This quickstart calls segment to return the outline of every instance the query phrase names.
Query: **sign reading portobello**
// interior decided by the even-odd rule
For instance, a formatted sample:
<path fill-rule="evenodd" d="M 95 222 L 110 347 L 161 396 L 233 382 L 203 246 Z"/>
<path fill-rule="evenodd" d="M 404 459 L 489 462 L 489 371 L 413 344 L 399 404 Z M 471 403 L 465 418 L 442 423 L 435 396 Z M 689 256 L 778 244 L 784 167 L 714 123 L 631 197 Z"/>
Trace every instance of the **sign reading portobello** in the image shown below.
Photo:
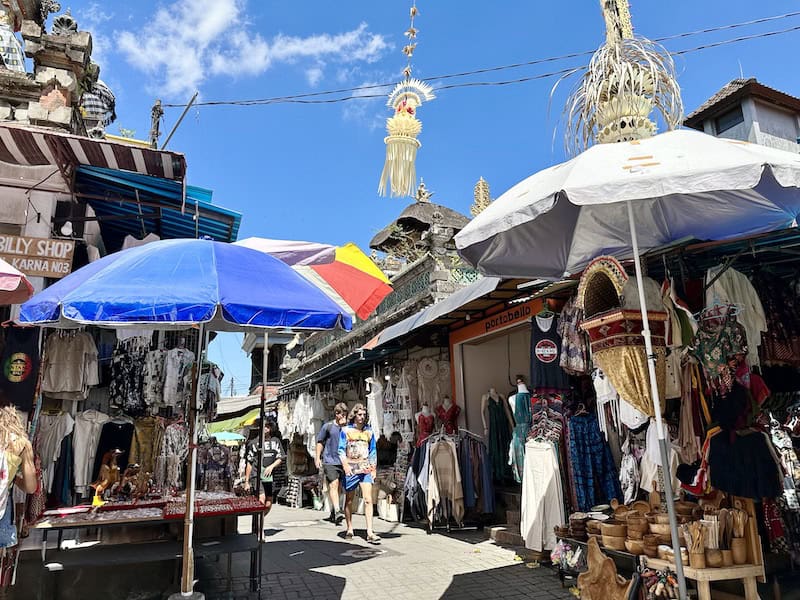
<path fill-rule="evenodd" d="M 75 244 L 74 240 L 48 239 L 0 234 L 0 257 L 28 276 L 40 276 L 52 278 L 62 278 L 71 272 Z"/>

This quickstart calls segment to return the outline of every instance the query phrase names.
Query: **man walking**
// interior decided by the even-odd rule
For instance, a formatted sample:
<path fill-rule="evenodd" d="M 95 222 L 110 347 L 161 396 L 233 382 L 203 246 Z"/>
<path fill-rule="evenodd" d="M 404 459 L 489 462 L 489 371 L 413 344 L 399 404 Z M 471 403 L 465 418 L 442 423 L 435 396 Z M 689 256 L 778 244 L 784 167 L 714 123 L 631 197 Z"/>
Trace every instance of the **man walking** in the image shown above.
<path fill-rule="evenodd" d="M 324 476 L 328 484 L 328 490 L 331 507 L 331 520 L 338 525 L 345 518 L 340 509 L 339 489 L 340 481 L 344 480 L 344 472 L 338 451 L 341 428 L 347 424 L 347 404 L 338 402 L 334 409 L 334 420 L 323 425 L 317 438 L 315 458 L 315 463 L 320 473 L 324 472 Z"/>
<path fill-rule="evenodd" d="M 349 540 L 353 538 L 352 514 L 352 501 L 356 488 L 360 487 L 361 493 L 364 503 L 367 531 L 366 541 L 370 543 L 380 543 L 380 537 L 373 532 L 372 486 L 377 466 L 376 440 L 373 432 L 367 423 L 367 412 L 363 404 L 358 403 L 354 406 L 349 415 L 349 424 L 341 429 L 338 451 L 345 475 L 345 490 L 346 494 L 345 511 L 345 517 L 347 528 L 345 539 Z"/>

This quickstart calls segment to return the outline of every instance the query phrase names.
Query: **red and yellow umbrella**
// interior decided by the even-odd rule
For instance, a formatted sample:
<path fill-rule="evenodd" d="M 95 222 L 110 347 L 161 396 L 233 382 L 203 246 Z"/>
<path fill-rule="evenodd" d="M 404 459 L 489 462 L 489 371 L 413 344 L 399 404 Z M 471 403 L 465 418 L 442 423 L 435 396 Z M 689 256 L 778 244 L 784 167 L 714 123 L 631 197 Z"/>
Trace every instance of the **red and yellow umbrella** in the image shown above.
<path fill-rule="evenodd" d="M 343 308 L 363 320 L 369 316 L 392 290 L 388 279 L 378 266 L 353 243 L 337 246 L 312 242 L 280 240 L 251 237 L 235 243 L 267 253 L 281 260 L 298 271 L 323 291 Z"/>

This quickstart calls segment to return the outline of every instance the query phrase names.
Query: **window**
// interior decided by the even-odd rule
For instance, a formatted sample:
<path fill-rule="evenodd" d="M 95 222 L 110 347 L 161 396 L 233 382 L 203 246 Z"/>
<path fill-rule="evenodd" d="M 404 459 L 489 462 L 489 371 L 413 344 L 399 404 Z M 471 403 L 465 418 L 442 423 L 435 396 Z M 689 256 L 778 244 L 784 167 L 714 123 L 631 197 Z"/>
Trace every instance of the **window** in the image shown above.
<path fill-rule="evenodd" d="M 735 108 L 721 115 L 715 119 L 716 134 L 720 134 L 729 129 L 743 122 L 744 121 L 742 109 L 741 105 L 737 105 Z"/>

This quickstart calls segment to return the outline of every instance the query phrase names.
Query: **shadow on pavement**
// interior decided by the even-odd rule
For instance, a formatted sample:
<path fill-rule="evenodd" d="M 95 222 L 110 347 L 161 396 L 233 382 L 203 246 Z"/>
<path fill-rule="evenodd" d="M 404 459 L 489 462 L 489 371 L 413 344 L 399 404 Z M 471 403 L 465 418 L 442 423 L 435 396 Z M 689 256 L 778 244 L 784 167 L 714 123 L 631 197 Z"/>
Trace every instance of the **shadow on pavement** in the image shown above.
<path fill-rule="evenodd" d="M 487 598 L 509 599 L 564 600 L 573 598 L 568 589 L 563 588 L 555 572 L 544 567 L 530 568 L 524 563 L 515 565 L 454 576 L 451 584 L 442 595 L 442 599 L 451 600 L 482 597 Z"/>
<path fill-rule="evenodd" d="M 290 597 L 339 600 L 344 590 L 346 579 L 313 571 L 322 567 L 346 565 L 393 553 L 376 545 L 365 545 L 340 541 L 309 540 L 289 540 L 273 542 L 267 541 L 263 547 L 262 582 L 262 598 L 286 598 Z M 208 600 L 248 598 L 257 597 L 248 593 L 249 555 L 243 554 L 234 559 L 232 588 L 227 590 L 227 564 L 224 559 L 217 562 L 197 563 L 195 575 L 199 580 L 196 589 L 203 592 Z"/>

